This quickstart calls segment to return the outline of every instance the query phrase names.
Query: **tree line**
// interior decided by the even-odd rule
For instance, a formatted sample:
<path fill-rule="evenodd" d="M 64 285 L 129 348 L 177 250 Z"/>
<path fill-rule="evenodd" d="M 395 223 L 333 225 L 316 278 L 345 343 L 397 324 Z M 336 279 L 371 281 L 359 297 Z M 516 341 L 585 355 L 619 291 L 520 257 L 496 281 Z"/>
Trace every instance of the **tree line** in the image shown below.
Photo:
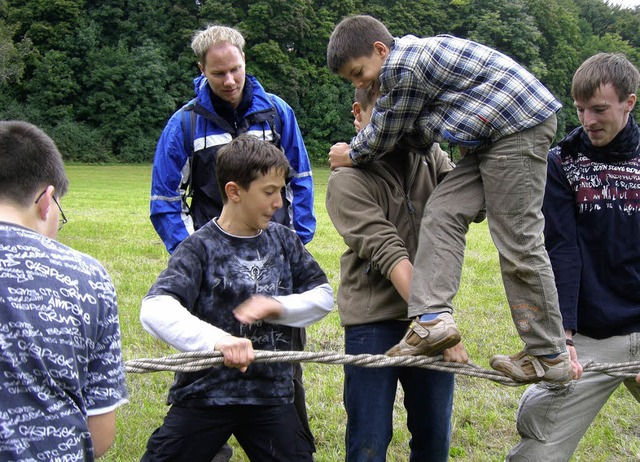
<path fill-rule="evenodd" d="M 246 38 L 247 72 L 258 77 L 267 90 L 284 98 L 294 109 L 313 163 L 326 163 L 326 155 L 333 142 L 349 140 L 354 134 L 350 110 L 354 88 L 327 70 L 325 57 L 327 41 L 337 21 L 350 14 L 371 14 L 384 22 L 393 35 L 429 36 L 444 33 L 471 39 L 498 49 L 530 69 L 564 104 L 559 117 L 558 138 L 579 124 L 569 93 L 572 74 L 583 60 L 599 51 L 624 53 L 634 64 L 640 65 L 640 8 L 626 9 L 598 0 L 170 0 L 0 0 L 0 119 L 25 119 L 42 127 L 53 137 L 67 161 L 94 162 L 149 162 L 153 158 L 156 142 L 169 116 L 193 96 L 193 78 L 200 73 L 189 43 L 194 32 L 212 23 L 237 27 Z"/>

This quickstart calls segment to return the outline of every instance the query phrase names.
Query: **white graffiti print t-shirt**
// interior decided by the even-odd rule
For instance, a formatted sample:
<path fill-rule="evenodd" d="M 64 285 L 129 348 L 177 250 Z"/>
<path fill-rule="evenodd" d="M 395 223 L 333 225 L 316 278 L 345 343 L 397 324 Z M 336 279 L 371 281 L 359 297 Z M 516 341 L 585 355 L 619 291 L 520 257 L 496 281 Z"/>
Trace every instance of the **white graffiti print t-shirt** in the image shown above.
<path fill-rule="evenodd" d="M 127 401 L 115 289 L 105 269 L 95 259 L 28 229 L 0 222 L 0 461 L 94 461 L 93 448 L 86 421 L 88 416 L 109 412 Z"/>

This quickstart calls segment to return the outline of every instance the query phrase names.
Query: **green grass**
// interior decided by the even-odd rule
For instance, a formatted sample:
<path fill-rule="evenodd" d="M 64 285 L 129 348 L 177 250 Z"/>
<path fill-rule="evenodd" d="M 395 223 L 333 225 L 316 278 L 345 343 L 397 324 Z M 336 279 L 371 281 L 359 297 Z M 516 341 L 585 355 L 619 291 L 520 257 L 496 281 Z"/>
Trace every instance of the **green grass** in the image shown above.
<path fill-rule="evenodd" d="M 138 319 L 140 301 L 169 257 L 147 218 L 151 166 L 91 166 L 71 165 L 67 167 L 72 186 L 62 205 L 70 221 L 58 235 L 61 241 L 100 260 L 112 276 L 118 293 L 125 360 L 146 357 L 161 357 L 175 352 L 171 348 L 153 338 L 142 329 Z M 461 288 L 456 300 L 456 320 L 462 332 L 463 340 L 472 361 L 487 369 L 490 356 L 499 353 L 514 353 L 522 347 L 511 321 L 502 288 L 496 253 L 487 231 L 486 223 L 471 226 Z M 518 440 L 515 423 L 518 400 L 524 388 L 510 388 L 479 378 L 458 376 L 456 382 L 451 449 L 451 461 L 477 462 L 502 461 L 507 451 Z M 152 430 L 160 425 L 167 410 L 165 398 L 173 376 L 168 371 L 144 374 L 129 374 L 127 380 L 131 403 L 117 410 L 117 443 L 102 460 L 122 462 L 139 461 Z M 344 459 L 344 431 L 346 418 L 341 399 L 343 374 L 341 366 L 308 363 L 304 366 L 310 422 L 317 440 L 316 460 L 320 462 L 336 462 Z M 637 404 L 622 387 L 614 393 L 583 440 L 572 460 L 593 462 L 636 461 L 640 459 L 640 433 Z M 335 291 L 338 284 L 340 255 L 345 247 L 328 218 L 324 204 L 328 168 L 315 168 L 317 233 L 308 247 L 326 272 Z M 343 334 L 336 311 L 308 330 L 308 351 L 343 351 Z M 394 438 L 389 449 L 388 462 L 408 461 L 408 440 L 401 390 L 396 405 Z M 235 452 L 233 461 L 248 461 L 234 441 Z"/>

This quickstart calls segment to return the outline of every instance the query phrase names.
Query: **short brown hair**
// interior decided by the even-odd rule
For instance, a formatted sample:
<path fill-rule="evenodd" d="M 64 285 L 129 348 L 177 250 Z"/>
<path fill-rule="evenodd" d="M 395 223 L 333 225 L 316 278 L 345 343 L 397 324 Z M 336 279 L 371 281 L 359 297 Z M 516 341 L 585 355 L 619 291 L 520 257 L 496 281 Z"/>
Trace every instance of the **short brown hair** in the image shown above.
<path fill-rule="evenodd" d="M 62 157 L 53 141 L 44 131 L 32 124 L 21 121 L 0 121 L 0 198 L 8 200 L 23 207 L 27 207 L 39 189 L 52 185 L 55 189 L 55 196 L 59 198 L 66 194 L 69 184 Z"/>
<path fill-rule="evenodd" d="M 349 60 L 373 54 L 373 44 L 378 41 L 384 43 L 387 47 L 391 47 L 394 39 L 383 23 L 373 17 L 366 15 L 356 15 L 345 18 L 336 26 L 331 34 L 327 50 L 327 62 L 328 66 L 332 72 L 337 73 Z"/>
<path fill-rule="evenodd" d="M 371 105 L 375 104 L 375 102 L 380 95 L 379 91 L 375 91 L 371 88 L 356 88 L 354 92 L 354 102 L 358 103 L 363 110 L 367 110 Z"/>
<path fill-rule="evenodd" d="M 260 174 L 264 175 L 273 169 L 282 173 L 286 180 L 290 170 L 289 162 L 283 152 L 269 141 L 262 140 L 250 135 L 244 134 L 234 139 L 218 151 L 217 160 L 217 179 L 223 203 L 228 199 L 225 190 L 225 185 L 232 181 L 247 191 L 251 184 Z"/>
<path fill-rule="evenodd" d="M 640 81 L 640 73 L 636 67 L 621 53 L 598 53 L 585 61 L 578 69 L 575 73 L 572 80 L 571 95 L 574 100 L 586 100 L 592 97 L 599 88 L 603 85 L 612 84 L 616 91 L 620 102 L 626 100 L 629 95 L 636 92 Z"/>

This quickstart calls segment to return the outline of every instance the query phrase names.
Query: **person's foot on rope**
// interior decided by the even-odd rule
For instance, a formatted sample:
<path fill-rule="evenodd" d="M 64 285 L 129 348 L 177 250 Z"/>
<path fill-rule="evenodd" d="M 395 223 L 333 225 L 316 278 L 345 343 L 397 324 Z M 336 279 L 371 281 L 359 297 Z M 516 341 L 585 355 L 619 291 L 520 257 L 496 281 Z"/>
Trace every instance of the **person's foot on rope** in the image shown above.
<path fill-rule="evenodd" d="M 530 355 L 523 351 L 510 356 L 502 355 L 496 355 L 489 361 L 492 368 L 503 373 L 510 378 L 517 382 L 524 383 L 533 383 L 544 381 L 561 384 L 571 381 L 574 377 L 570 356 L 568 352 L 561 353 L 554 357 L 536 356 Z"/>
<path fill-rule="evenodd" d="M 420 355 L 433 356 L 439 354 L 444 350 L 452 347 L 458 344 L 461 338 L 459 332 L 451 314 L 447 312 L 443 312 L 437 314 L 433 320 L 422 320 L 418 317 L 413 319 L 405 334 L 398 344 L 389 349 L 385 354 L 388 356 L 400 356 L 409 355 L 416 356 Z"/>

